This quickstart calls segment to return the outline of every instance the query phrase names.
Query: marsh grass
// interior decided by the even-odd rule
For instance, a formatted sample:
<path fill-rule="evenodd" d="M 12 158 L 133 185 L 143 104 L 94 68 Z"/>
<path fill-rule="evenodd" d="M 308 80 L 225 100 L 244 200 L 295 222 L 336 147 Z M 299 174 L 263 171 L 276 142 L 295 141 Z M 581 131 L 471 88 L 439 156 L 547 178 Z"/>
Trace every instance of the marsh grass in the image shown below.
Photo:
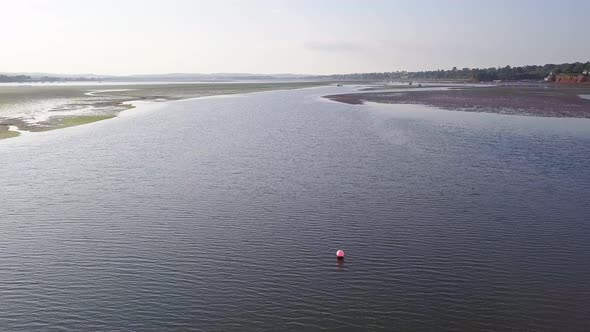
<path fill-rule="evenodd" d="M 63 118 L 58 124 L 56 128 L 50 128 L 55 129 L 76 126 L 104 120 L 113 118 L 117 115 L 89 115 L 87 116 L 78 116 Z"/>
<path fill-rule="evenodd" d="M 7 127 L 0 126 L 0 140 L 3 139 L 15 137 L 19 136 L 20 134 L 19 132 L 11 131 L 9 131 Z"/>

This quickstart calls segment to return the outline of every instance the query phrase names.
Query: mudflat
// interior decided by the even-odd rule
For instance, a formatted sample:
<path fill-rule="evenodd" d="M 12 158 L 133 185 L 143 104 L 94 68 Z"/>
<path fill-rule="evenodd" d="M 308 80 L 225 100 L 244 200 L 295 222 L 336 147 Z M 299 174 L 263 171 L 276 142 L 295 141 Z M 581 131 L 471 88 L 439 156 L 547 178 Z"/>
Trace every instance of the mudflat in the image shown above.
<path fill-rule="evenodd" d="M 362 104 L 366 102 L 372 102 L 398 104 L 421 104 L 451 110 L 474 112 L 482 112 L 549 117 L 590 118 L 590 101 L 587 97 L 590 93 L 590 84 L 571 85 L 543 84 L 537 84 L 523 85 L 515 84 L 511 85 L 476 87 L 449 87 L 443 90 L 431 90 L 424 88 L 420 88 L 391 91 L 367 92 L 332 95 L 324 96 L 335 101 L 351 104 Z"/>
<path fill-rule="evenodd" d="M 321 82 L 239 82 L 216 83 L 151 83 L 147 84 L 133 83 L 111 83 L 101 84 L 81 84 L 77 85 L 63 84 L 32 84 L 0 85 L 0 139 L 17 136 L 18 132 L 8 130 L 10 126 L 14 126 L 21 130 L 32 131 L 43 131 L 78 125 L 110 118 L 115 116 L 122 111 L 133 108 L 132 102 L 137 100 L 162 101 L 227 94 L 234 94 L 281 89 L 296 89 L 326 84 Z"/>

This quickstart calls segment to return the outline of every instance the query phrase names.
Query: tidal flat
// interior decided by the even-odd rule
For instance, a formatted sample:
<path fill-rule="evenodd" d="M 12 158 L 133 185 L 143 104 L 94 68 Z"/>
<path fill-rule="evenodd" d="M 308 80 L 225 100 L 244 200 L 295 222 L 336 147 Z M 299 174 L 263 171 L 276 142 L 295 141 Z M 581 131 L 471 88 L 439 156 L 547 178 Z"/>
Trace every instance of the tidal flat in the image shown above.
<path fill-rule="evenodd" d="M 372 102 L 392 104 L 420 104 L 450 110 L 462 111 L 549 117 L 586 118 L 590 118 L 590 100 L 583 96 L 590 94 L 590 85 L 585 84 L 577 85 L 531 84 L 508 84 L 506 85 L 482 86 L 450 86 L 445 89 L 418 88 L 392 91 L 366 92 L 341 94 L 324 96 L 329 99 L 350 104 L 364 104 L 364 102 Z"/>
<path fill-rule="evenodd" d="M 9 126 L 15 126 L 20 130 L 36 132 L 57 129 L 112 118 L 122 111 L 133 108 L 132 101 L 163 101 L 219 95 L 245 93 L 272 90 L 305 88 L 325 84 L 316 82 L 288 82 L 282 83 L 264 82 L 254 83 L 107 83 L 90 85 L 86 84 L 71 85 L 67 84 L 18 84 L 0 85 L 0 139 L 18 136 L 18 132 L 9 130 Z"/>

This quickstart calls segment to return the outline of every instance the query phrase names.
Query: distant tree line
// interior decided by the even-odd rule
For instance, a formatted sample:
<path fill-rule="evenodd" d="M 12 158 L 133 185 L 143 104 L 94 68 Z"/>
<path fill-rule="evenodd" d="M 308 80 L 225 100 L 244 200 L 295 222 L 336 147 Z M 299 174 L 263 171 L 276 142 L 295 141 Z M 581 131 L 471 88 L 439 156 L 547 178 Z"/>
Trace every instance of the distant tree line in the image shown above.
<path fill-rule="evenodd" d="M 541 80 L 551 74 L 590 74 L 590 61 L 584 63 L 580 62 L 559 64 L 531 65 L 519 67 L 515 67 L 507 66 L 503 67 L 479 68 L 466 68 L 458 69 L 455 67 L 450 70 L 439 70 L 412 72 L 402 71 L 388 72 L 358 73 L 322 76 L 324 78 L 340 80 L 401 80 L 414 79 L 418 80 L 423 79 L 452 80 L 471 80 L 482 81 L 503 80 L 509 81 L 522 80 Z"/>
<path fill-rule="evenodd" d="M 74 77 L 56 77 L 46 76 L 35 78 L 28 75 L 16 75 L 14 76 L 0 75 L 0 82 L 49 82 L 72 81 L 95 81 L 101 79 L 96 78 Z"/>
<path fill-rule="evenodd" d="M 32 78 L 30 76 L 24 75 L 10 76 L 4 75 L 0 75 L 0 82 L 23 82 L 30 81 Z"/>

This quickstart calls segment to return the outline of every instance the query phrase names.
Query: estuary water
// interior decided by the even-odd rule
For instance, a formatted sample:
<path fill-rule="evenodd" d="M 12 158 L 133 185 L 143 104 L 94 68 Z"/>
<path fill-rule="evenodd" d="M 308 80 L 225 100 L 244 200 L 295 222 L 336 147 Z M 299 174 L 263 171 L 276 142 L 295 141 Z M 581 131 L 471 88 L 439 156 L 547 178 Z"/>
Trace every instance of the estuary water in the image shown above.
<path fill-rule="evenodd" d="M 360 330 L 587 330 L 590 312 L 590 120 L 527 117 L 445 111 L 416 105 L 349 105 L 324 100 L 319 96 L 350 91 L 346 88 L 326 87 L 141 105 L 113 119 L 57 131 L 29 134 L 0 142 L 0 329 L 8 331 L 58 330 L 63 331 L 168 331 L 191 330 L 217 331 Z M 346 259 L 339 263 L 335 258 L 336 249 L 345 249 Z"/>

